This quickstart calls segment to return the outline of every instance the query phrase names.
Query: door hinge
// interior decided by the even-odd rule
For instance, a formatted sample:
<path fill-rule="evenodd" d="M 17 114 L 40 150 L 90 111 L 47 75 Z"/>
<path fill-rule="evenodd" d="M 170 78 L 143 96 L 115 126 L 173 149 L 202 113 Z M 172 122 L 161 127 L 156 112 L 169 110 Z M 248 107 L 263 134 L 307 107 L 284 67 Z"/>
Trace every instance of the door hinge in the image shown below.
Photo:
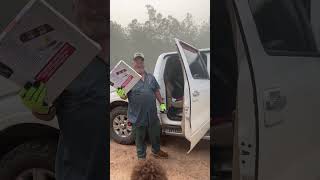
<path fill-rule="evenodd" d="M 246 140 L 243 138 L 239 138 L 240 141 L 239 142 L 239 162 L 241 173 L 242 175 L 246 176 L 250 176 L 254 175 L 255 165 L 255 145 L 247 140 Z"/>

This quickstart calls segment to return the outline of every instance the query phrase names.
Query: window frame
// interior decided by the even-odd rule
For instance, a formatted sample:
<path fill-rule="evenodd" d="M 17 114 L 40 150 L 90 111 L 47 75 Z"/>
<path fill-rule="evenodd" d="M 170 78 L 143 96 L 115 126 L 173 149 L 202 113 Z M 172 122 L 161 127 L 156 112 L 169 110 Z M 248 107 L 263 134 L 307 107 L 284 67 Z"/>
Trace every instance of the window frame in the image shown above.
<path fill-rule="evenodd" d="M 295 51 L 271 49 L 269 49 L 265 47 L 265 43 L 262 42 L 261 35 L 259 32 L 259 29 L 257 25 L 256 20 L 254 16 L 254 11 L 252 6 L 250 5 L 252 4 L 251 1 L 253 0 L 247 0 L 249 6 L 251 17 L 252 15 L 253 22 L 255 26 L 255 28 L 257 32 L 259 41 L 265 53 L 270 56 L 275 56 L 294 57 L 320 57 L 320 49 L 315 42 L 315 36 L 312 31 L 311 31 L 314 41 L 315 44 L 318 51 Z M 301 20 L 302 16 L 301 13 L 305 13 L 298 10 L 300 9 L 294 8 L 298 11 L 299 11 L 297 14 Z M 299 24 L 301 24 L 301 21 L 299 21 Z M 307 31 L 308 31 L 308 29 L 304 30 Z M 307 8 L 306 6 L 305 8 Z"/>
<path fill-rule="evenodd" d="M 188 50 L 183 47 L 184 46 L 185 46 L 192 49 L 196 50 L 197 54 L 197 61 L 199 61 L 200 65 L 203 70 L 205 70 L 204 73 L 206 77 L 195 78 L 190 67 L 190 64 L 188 60 L 186 58 L 187 64 L 188 62 L 188 67 L 190 71 L 191 75 L 191 78 L 194 80 L 210 80 L 210 76 L 208 71 L 207 68 L 206 64 L 203 58 L 202 59 L 202 54 L 200 50 L 193 47 L 181 41 L 180 42 L 180 43 L 182 47 L 183 51 Z M 182 61 L 182 59 L 181 54 L 179 52 L 179 55 Z M 185 51 L 184 54 L 186 54 Z M 190 52 L 192 52 L 191 50 Z"/>

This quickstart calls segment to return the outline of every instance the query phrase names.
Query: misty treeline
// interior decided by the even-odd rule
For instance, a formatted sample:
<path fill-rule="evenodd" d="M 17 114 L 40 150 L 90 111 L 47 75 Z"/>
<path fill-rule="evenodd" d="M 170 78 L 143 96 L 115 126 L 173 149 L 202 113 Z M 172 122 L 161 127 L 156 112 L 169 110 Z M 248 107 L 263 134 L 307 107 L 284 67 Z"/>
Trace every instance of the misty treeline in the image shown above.
<path fill-rule="evenodd" d="M 124 60 L 129 63 L 131 62 L 134 52 L 140 52 L 144 53 L 146 70 L 151 73 L 153 72 L 155 64 L 159 55 L 165 52 L 169 52 L 176 51 L 176 48 L 174 38 L 177 38 L 193 45 L 198 48 L 208 48 L 210 45 L 210 26 L 209 22 L 195 23 L 191 14 L 187 13 L 184 19 L 180 21 L 170 15 L 166 17 L 156 11 L 156 9 L 150 5 L 146 5 L 148 15 L 148 19 L 142 23 L 134 19 L 125 27 L 112 20 L 110 24 L 110 44 L 111 42 L 110 51 L 111 68 L 120 60 Z"/>

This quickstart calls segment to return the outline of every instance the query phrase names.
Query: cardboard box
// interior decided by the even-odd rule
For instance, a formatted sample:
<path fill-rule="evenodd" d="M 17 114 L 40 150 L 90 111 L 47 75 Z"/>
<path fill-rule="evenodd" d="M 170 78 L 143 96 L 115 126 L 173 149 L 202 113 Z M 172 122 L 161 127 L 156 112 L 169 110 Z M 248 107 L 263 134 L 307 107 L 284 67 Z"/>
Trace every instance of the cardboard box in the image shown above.
<path fill-rule="evenodd" d="M 15 18 L 0 35 L 0 74 L 18 85 L 22 87 L 28 82 L 42 81 L 47 85 L 47 99 L 48 103 L 52 103 L 62 92 L 84 69 L 94 58 L 99 52 L 101 48 L 98 44 L 89 38 L 74 25 L 43 0 L 30 0 Z"/>
<path fill-rule="evenodd" d="M 127 64 L 123 61 L 122 60 L 117 63 L 117 65 L 111 70 L 110 75 L 110 85 L 115 88 L 124 88 L 124 89 L 126 93 L 130 91 L 134 86 L 134 85 L 143 77 L 139 74 Z"/>

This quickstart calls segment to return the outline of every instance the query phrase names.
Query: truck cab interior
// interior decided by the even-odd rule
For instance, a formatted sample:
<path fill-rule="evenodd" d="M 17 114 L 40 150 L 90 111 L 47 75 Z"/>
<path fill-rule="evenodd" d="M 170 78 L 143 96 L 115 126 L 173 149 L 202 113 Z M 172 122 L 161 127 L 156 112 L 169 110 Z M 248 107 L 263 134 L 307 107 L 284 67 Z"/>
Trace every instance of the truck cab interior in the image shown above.
<path fill-rule="evenodd" d="M 166 99 L 168 112 L 167 113 L 168 118 L 173 121 L 181 121 L 182 117 L 183 100 L 184 90 L 184 79 L 183 75 L 181 62 L 178 55 L 173 55 L 168 57 L 165 67 L 164 74 L 164 80 L 166 91 Z"/>

